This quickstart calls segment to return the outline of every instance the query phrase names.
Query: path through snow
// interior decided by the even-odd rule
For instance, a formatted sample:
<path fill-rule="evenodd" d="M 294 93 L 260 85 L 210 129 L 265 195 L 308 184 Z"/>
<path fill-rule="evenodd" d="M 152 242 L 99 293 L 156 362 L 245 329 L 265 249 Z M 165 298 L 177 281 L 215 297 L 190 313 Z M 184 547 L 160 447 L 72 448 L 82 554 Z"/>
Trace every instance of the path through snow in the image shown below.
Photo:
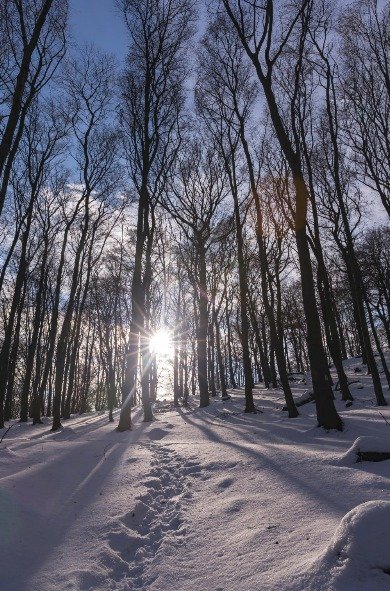
<path fill-rule="evenodd" d="M 141 422 L 141 410 L 136 410 L 134 431 L 118 434 L 101 414 L 72 418 L 61 433 L 51 434 L 47 426 L 36 428 L 15 424 L 0 447 L 0 503 L 1 531 L 0 566 L 2 591 L 233 591 L 316 591 L 314 564 L 323 556 L 342 517 L 359 504 L 371 500 L 390 501 L 390 460 L 376 464 L 344 462 L 340 460 L 359 435 L 386 438 L 390 429 L 371 402 L 366 389 L 353 392 L 361 398 L 349 409 L 338 403 L 347 427 L 343 433 L 325 432 L 315 426 L 314 405 L 305 405 L 299 419 L 288 420 L 280 409 L 284 402 L 279 392 L 269 393 L 259 389 L 256 393 L 257 403 L 265 413 L 247 416 L 243 412 L 243 392 L 236 392 L 230 402 L 214 401 L 209 408 L 175 408 L 162 402 L 156 410 L 157 420 L 151 424 Z M 331 574 L 328 583 L 322 582 L 324 591 L 356 591 Z M 375 585 L 369 591 L 381 591 L 390 585 L 390 575 L 375 571 Z M 382 413 L 389 420 L 387 408 Z"/>

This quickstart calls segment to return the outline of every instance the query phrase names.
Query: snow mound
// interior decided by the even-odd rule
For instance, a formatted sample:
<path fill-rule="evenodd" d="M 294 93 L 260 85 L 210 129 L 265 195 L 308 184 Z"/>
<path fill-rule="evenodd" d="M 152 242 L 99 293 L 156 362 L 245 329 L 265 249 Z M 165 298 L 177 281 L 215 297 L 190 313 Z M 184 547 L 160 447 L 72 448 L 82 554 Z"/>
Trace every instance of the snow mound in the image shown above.
<path fill-rule="evenodd" d="M 356 439 L 346 453 L 341 456 L 340 461 L 341 465 L 350 465 L 362 460 L 361 459 L 361 454 L 373 452 L 376 453 L 390 453 L 390 437 L 361 436 Z"/>
<path fill-rule="evenodd" d="M 376 501 L 367 502 L 357 506 L 345 515 L 337 528 L 330 544 L 324 553 L 317 559 L 312 568 L 307 574 L 305 589 L 321 589 L 325 591 L 364 591 L 368 590 L 385 591 L 390 588 L 390 501 Z"/>

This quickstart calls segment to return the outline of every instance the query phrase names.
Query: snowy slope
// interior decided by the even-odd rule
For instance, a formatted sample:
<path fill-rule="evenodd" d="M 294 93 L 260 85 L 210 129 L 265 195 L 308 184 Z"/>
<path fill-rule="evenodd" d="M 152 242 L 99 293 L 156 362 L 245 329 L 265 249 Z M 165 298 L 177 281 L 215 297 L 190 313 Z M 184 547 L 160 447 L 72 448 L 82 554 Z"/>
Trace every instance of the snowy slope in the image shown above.
<path fill-rule="evenodd" d="M 360 376 L 364 389 L 351 387 L 357 399 L 351 409 L 338 402 L 346 427 L 341 434 L 316 428 L 313 403 L 302 406 L 300 418 L 288 420 L 281 410 L 283 399 L 279 392 L 256 391 L 257 405 L 265 412 L 255 415 L 243 415 L 243 393 L 237 390 L 229 402 L 214 401 L 208 409 L 198 409 L 194 400 L 189 408 L 174 409 L 170 403 L 158 403 L 155 423 L 143 424 L 140 408 L 135 411 L 133 432 L 117 433 L 103 415 L 93 414 L 68 420 L 63 431 L 52 435 L 48 425 L 36 428 L 15 424 L 0 446 L 0 512 L 1 526 L 0 555 L 1 591 L 169 591 L 364 591 L 390 590 L 390 576 L 383 571 L 390 567 L 390 540 L 383 538 L 382 554 L 374 548 L 375 531 L 388 533 L 390 492 L 390 461 L 355 463 L 347 453 L 359 436 L 388 443 L 390 411 L 374 407 L 368 377 Z M 356 510 L 338 527 L 344 515 L 366 501 L 380 501 Z M 365 562 L 361 560 L 367 545 L 372 549 Z M 298 396 L 307 385 L 293 386 Z M 381 515 L 386 526 L 380 530 Z M 365 531 L 370 535 L 364 546 Z"/>

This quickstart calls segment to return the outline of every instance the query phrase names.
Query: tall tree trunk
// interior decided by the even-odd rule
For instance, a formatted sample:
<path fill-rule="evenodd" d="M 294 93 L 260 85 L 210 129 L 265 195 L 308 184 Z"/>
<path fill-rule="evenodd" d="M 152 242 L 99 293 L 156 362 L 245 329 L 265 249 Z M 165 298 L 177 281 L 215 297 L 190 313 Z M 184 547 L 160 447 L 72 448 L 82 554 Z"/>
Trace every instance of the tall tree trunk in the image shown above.
<path fill-rule="evenodd" d="M 246 138 L 244 124 L 243 120 L 241 120 L 241 140 L 245 155 L 248 168 L 251 189 L 255 205 L 256 215 L 256 232 L 260 266 L 261 280 L 261 292 L 270 332 L 271 342 L 271 356 L 270 360 L 271 378 L 273 382 L 273 387 L 278 387 L 275 383 L 275 375 L 272 375 L 272 365 L 273 363 L 272 348 L 274 349 L 278 367 L 279 374 L 286 402 L 289 418 L 293 418 L 298 417 L 299 413 L 295 404 L 288 379 L 283 348 L 283 340 L 282 335 L 278 336 L 275 314 L 273 307 L 270 301 L 268 274 L 268 261 L 265 243 L 264 242 L 264 227 L 263 217 L 252 158 Z"/>
<path fill-rule="evenodd" d="M 25 117 L 36 90 L 32 88 L 26 97 L 26 89 L 28 82 L 34 52 L 36 49 L 45 23 L 53 4 L 53 0 L 45 0 L 31 31 L 30 39 L 24 39 L 22 55 L 19 64 L 19 71 L 16 80 L 14 91 L 12 95 L 10 109 L 6 123 L 2 135 L 0 146 L 0 178 L 1 182 L 0 191 L 0 215 L 2 211 L 7 192 L 10 174 L 12 167 L 23 133 Z M 24 10 L 20 3 L 20 11 Z M 42 65 L 45 59 L 41 59 Z"/>
<path fill-rule="evenodd" d="M 34 362 L 40 330 L 44 317 L 44 311 L 42 308 L 44 298 L 45 282 L 47 273 L 48 238 L 46 234 L 44 238 L 44 249 L 41 263 L 41 267 L 35 302 L 35 308 L 33 320 L 33 327 L 30 341 L 27 352 L 26 367 L 24 379 L 22 387 L 21 398 L 21 410 L 20 417 L 21 421 L 27 421 L 28 409 L 28 401 L 29 397 L 31 380 L 34 366 Z M 39 415 L 40 411 L 39 401 L 37 396 L 33 396 L 33 400 L 36 399 L 35 405 L 33 402 L 33 424 L 37 424 L 42 423 Z"/>
<path fill-rule="evenodd" d="M 52 430 L 55 431 L 61 428 L 61 406 L 64 383 L 65 364 L 73 318 L 77 288 L 79 281 L 81 259 L 87 238 L 89 228 L 90 214 L 90 193 L 87 189 L 87 193 L 84 196 L 84 205 L 85 209 L 83 225 L 81 235 L 76 250 L 68 301 L 60 333 L 58 338 L 55 359 L 55 376 L 53 406 L 53 419 Z"/>
<path fill-rule="evenodd" d="M 198 296 L 198 318 L 196 339 L 197 343 L 197 360 L 198 382 L 200 401 L 200 407 L 206 407 L 210 404 L 207 375 L 207 344 L 208 322 L 208 306 L 207 283 L 206 258 L 206 251 L 202 238 L 199 234 L 197 237 L 198 271 L 198 284 L 197 288 Z"/>

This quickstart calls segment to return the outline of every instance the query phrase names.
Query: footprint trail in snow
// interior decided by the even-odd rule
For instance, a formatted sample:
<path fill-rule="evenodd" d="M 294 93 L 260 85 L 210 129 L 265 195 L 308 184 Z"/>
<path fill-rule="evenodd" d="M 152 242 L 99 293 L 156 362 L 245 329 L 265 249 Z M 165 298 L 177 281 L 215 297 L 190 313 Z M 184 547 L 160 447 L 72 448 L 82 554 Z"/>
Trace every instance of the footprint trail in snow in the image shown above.
<path fill-rule="evenodd" d="M 116 584 L 115 589 L 126 591 L 142 591 L 154 581 L 147 574 L 148 566 L 158 555 L 160 547 L 164 544 L 165 552 L 172 553 L 182 544 L 187 533 L 185 518 L 185 504 L 189 502 L 192 496 L 191 489 L 191 480 L 199 475 L 201 468 L 197 461 L 185 458 L 167 446 L 153 442 L 145 446 L 152 452 L 151 470 L 143 484 L 146 488 L 146 492 L 137 498 L 133 507 L 116 521 L 107 536 L 107 554 L 101 559 Z"/>

